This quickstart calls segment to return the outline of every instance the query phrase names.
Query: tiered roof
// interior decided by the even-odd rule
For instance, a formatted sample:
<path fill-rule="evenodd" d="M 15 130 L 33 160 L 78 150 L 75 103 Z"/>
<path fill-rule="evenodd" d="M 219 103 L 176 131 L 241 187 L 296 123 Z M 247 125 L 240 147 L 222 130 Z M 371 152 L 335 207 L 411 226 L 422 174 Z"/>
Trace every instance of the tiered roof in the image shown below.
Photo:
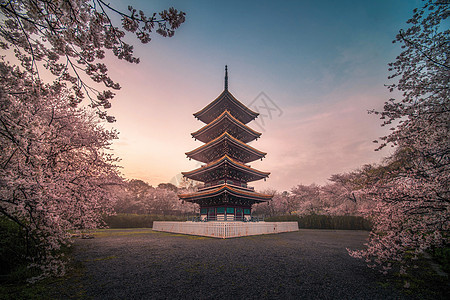
<path fill-rule="evenodd" d="M 237 180 L 247 182 L 263 179 L 269 176 L 270 172 L 263 172 L 252 168 L 233 159 L 227 155 L 225 155 L 219 159 L 201 167 L 196 169 L 189 172 L 181 172 L 184 176 L 197 181 L 207 182 L 217 180 L 224 178 Z"/>
<path fill-rule="evenodd" d="M 259 114 L 259 113 L 253 111 L 247 107 L 239 101 L 226 89 L 212 102 L 204 108 L 198 112 L 193 114 L 196 118 L 207 124 L 208 124 L 215 120 L 223 111 L 228 110 L 234 116 L 238 119 L 243 123 L 246 124 L 255 119 Z"/>
<path fill-rule="evenodd" d="M 244 143 L 230 135 L 228 132 L 223 132 L 220 136 L 201 146 L 185 154 L 190 158 L 206 163 L 216 160 L 224 155 L 227 155 L 239 161 L 246 163 L 260 159 L 264 158 L 267 153 L 258 150 Z"/>
<path fill-rule="evenodd" d="M 210 203 L 202 201 L 206 204 L 211 205 L 218 205 L 217 201 L 223 201 L 224 198 L 228 199 L 226 203 L 246 204 L 250 204 L 263 202 L 268 201 L 274 196 L 265 194 L 247 191 L 227 184 L 222 184 L 209 189 L 195 193 L 183 194 L 178 194 L 179 198 L 186 201 L 203 200 L 207 200 L 211 199 Z M 241 203 L 235 201 L 240 198 Z M 229 197 L 222 197 L 225 195 Z"/>
<path fill-rule="evenodd" d="M 221 135 L 223 132 L 227 132 L 234 137 L 244 143 L 248 143 L 260 137 L 262 134 L 254 130 L 244 124 L 236 118 L 227 110 L 226 110 L 210 123 L 206 125 L 197 131 L 191 134 L 194 138 L 203 142 L 207 143 Z"/>

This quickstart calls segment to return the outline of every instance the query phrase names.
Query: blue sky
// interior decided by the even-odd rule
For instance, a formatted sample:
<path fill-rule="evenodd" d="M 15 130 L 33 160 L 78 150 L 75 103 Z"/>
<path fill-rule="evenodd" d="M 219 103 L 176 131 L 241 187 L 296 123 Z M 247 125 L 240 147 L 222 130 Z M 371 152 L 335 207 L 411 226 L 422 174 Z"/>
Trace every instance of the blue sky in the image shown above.
<path fill-rule="evenodd" d="M 147 45 L 136 45 L 136 55 L 142 59 L 138 66 L 115 61 L 110 66 L 110 75 L 124 86 L 117 95 L 113 104 L 112 112 L 118 120 L 114 125 L 121 133 L 121 138 L 114 146 L 115 151 L 122 159 L 125 177 L 143 179 L 155 185 L 161 182 L 174 181 L 174 177 L 182 171 L 187 171 L 197 166 L 195 162 L 186 160 L 184 153 L 201 145 L 190 137 L 190 133 L 204 126 L 191 115 L 219 96 L 223 89 L 224 65 L 228 65 L 230 78 L 229 89 L 243 104 L 250 104 L 263 91 L 280 110 L 272 116 L 248 125 L 263 132 L 262 138 L 251 145 L 268 153 L 266 160 L 254 163 L 253 167 L 272 173 L 267 182 L 257 182 L 253 185 L 258 189 L 288 190 L 297 184 L 324 183 L 332 174 L 350 171 L 365 163 L 377 162 L 390 151 L 374 152 L 373 140 L 385 133 L 376 116 L 366 114 L 369 109 L 380 109 L 385 101 L 391 96 L 383 85 L 389 84 L 387 66 L 400 52 L 398 45 L 391 43 L 399 29 L 406 27 L 406 21 L 420 1 L 322 1 L 112 1 L 116 7 L 125 11 L 128 4 L 149 14 L 172 6 L 186 12 L 186 21 L 171 39 L 156 37 Z"/>

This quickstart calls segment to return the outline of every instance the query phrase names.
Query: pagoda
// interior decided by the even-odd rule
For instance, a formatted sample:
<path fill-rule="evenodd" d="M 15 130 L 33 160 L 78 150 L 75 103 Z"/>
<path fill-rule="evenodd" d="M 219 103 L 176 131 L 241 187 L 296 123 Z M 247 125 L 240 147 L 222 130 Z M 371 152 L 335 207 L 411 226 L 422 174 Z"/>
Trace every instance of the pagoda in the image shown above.
<path fill-rule="evenodd" d="M 183 176 L 204 183 L 196 192 L 178 195 L 181 200 L 196 203 L 200 205 L 201 220 L 234 221 L 246 221 L 251 219 L 251 208 L 253 204 L 265 202 L 271 200 L 272 196 L 256 192 L 246 183 L 267 178 L 270 173 L 260 171 L 251 167 L 248 163 L 265 157 L 266 153 L 248 145 L 248 143 L 259 138 L 262 134 L 245 125 L 256 118 L 259 114 L 251 110 L 235 98 L 228 90 L 228 75 L 227 66 L 225 66 L 225 84 L 224 91 L 213 101 L 201 110 L 194 114 L 195 118 L 207 124 L 191 134 L 193 138 L 205 144 L 191 151 L 186 153 L 187 157 L 204 163 L 201 167 L 188 172 L 182 172 Z"/>

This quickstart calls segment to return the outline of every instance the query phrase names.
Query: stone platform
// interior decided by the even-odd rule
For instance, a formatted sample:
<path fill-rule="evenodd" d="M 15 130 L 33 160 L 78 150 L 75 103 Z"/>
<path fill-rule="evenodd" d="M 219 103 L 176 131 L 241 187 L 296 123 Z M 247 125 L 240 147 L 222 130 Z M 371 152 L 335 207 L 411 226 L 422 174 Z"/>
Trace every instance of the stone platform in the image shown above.
<path fill-rule="evenodd" d="M 188 222 L 153 221 L 153 231 L 161 231 L 175 233 L 221 238 L 230 238 L 254 235 L 270 234 L 295 231 L 298 231 L 298 222 L 241 222 L 237 221 L 231 222 L 222 222 L 218 221 L 204 222 Z"/>

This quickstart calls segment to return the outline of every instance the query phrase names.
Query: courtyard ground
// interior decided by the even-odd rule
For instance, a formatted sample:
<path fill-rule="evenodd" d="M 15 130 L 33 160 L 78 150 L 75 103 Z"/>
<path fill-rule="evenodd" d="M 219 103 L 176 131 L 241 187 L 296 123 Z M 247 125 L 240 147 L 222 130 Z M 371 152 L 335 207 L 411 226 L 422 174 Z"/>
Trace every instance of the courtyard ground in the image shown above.
<path fill-rule="evenodd" d="M 97 231 L 92 239 L 76 239 L 73 255 L 79 272 L 64 280 L 57 289 L 61 298 L 112 299 L 402 299 L 417 298 L 415 294 L 405 294 L 378 272 L 367 268 L 363 261 L 351 258 L 347 253 L 346 248 L 361 248 L 369 234 L 365 231 L 313 230 L 302 229 L 296 232 L 229 239 L 219 239 L 155 232 L 150 229 L 110 229 Z"/>

